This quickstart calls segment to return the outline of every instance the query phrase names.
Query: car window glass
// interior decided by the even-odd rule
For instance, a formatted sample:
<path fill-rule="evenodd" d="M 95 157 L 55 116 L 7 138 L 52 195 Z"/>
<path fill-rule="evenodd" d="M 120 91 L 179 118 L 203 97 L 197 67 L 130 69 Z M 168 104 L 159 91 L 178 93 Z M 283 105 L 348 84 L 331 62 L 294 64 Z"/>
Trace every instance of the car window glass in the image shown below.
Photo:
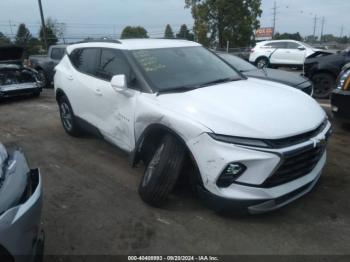
<path fill-rule="evenodd" d="M 54 60 L 61 60 L 63 57 L 65 53 L 65 48 L 53 48 L 51 51 L 51 58 Z"/>
<path fill-rule="evenodd" d="M 85 49 L 78 49 L 74 51 L 73 52 L 70 57 L 73 64 L 78 70 L 84 73 L 90 74 L 93 75 L 96 73 L 96 59 L 99 52 L 99 49 L 95 48 L 87 48 Z"/>
<path fill-rule="evenodd" d="M 257 70 L 257 68 L 248 62 L 236 56 L 229 54 L 220 54 L 218 55 L 233 67 L 242 72 Z"/>
<path fill-rule="evenodd" d="M 292 42 L 288 42 L 287 44 L 287 48 L 290 49 L 298 49 L 298 48 L 300 45 L 296 43 Z"/>
<path fill-rule="evenodd" d="M 269 43 L 264 46 L 267 46 L 273 48 L 282 49 L 287 47 L 287 43 L 285 42 L 272 42 L 274 43 Z"/>
<path fill-rule="evenodd" d="M 111 80 L 113 76 L 121 74 L 127 75 L 126 76 L 128 80 L 130 76 L 130 68 L 127 61 L 125 59 L 120 51 L 111 49 L 102 49 L 101 54 L 100 62 L 97 73 L 97 76 L 101 78 L 109 81 Z"/>

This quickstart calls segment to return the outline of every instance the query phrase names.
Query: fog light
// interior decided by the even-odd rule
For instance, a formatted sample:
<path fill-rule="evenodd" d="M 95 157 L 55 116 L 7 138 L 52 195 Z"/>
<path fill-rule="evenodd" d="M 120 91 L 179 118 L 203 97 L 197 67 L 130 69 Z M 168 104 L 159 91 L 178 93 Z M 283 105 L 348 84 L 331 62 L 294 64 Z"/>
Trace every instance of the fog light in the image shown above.
<path fill-rule="evenodd" d="M 338 112 L 338 107 L 334 106 L 332 108 L 333 113 L 334 112 Z"/>
<path fill-rule="evenodd" d="M 246 166 L 240 163 L 230 163 L 224 170 L 217 181 L 217 186 L 222 187 L 228 187 L 244 173 L 247 168 L 246 167 Z"/>

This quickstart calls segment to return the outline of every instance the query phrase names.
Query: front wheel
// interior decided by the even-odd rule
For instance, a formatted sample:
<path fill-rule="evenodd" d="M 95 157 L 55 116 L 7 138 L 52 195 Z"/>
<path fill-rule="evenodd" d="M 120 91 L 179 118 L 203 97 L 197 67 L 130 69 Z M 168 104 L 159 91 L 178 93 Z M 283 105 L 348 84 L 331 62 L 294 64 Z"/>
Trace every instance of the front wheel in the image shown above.
<path fill-rule="evenodd" d="M 320 99 L 329 98 L 330 95 L 332 91 L 335 87 L 335 79 L 331 74 L 327 73 L 317 73 L 312 77 L 312 81 L 314 84 L 314 97 Z"/>
<path fill-rule="evenodd" d="M 64 95 L 63 97 L 59 98 L 58 102 L 61 120 L 63 126 L 65 130 L 69 135 L 74 136 L 80 136 L 81 134 L 81 130 L 78 125 L 77 121 L 69 101 Z"/>
<path fill-rule="evenodd" d="M 139 186 L 139 193 L 143 201 L 144 201 L 152 206 L 159 207 L 165 203 L 169 195 L 173 189 L 179 177 L 183 164 L 185 153 L 185 148 L 173 135 L 165 135 L 160 144 L 155 151 L 145 170 L 143 177 Z"/>
<path fill-rule="evenodd" d="M 259 58 L 258 58 L 256 62 L 256 66 L 260 69 L 267 68 L 269 65 L 269 60 L 265 57 L 261 57 Z"/>

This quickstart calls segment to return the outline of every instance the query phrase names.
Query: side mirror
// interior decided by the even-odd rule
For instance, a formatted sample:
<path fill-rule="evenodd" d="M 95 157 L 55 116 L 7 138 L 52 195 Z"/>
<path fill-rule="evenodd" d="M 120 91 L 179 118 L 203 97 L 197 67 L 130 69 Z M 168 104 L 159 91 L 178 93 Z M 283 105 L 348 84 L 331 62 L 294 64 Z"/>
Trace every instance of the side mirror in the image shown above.
<path fill-rule="evenodd" d="M 299 46 L 298 49 L 298 50 L 303 51 L 307 49 L 303 46 Z"/>
<path fill-rule="evenodd" d="M 127 85 L 126 76 L 123 74 L 119 75 L 116 75 L 112 77 L 111 81 L 111 85 L 114 89 L 118 91 L 123 90 L 127 88 Z"/>

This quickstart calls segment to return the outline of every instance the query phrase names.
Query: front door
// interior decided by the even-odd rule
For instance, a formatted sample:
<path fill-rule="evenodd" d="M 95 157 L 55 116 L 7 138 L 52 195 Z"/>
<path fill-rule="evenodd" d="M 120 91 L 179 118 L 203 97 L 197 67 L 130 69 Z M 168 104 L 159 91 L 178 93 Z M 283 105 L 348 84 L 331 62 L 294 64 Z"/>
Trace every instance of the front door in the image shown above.
<path fill-rule="evenodd" d="M 98 77 L 95 88 L 97 89 L 99 94 L 95 101 L 96 110 L 95 112 L 98 123 L 97 125 L 101 132 L 105 138 L 119 147 L 127 151 L 132 151 L 135 145 L 134 128 L 134 115 L 137 98 L 140 94 L 140 92 L 134 89 L 129 88 L 122 90 L 117 90 L 112 87 L 110 82 L 113 76 L 123 74 L 125 75 L 127 79 L 131 79 L 131 69 L 127 61 L 121 51 L 113 49 L 102 49 L 101 53 L 100 62 L 96 76 Z"/>

